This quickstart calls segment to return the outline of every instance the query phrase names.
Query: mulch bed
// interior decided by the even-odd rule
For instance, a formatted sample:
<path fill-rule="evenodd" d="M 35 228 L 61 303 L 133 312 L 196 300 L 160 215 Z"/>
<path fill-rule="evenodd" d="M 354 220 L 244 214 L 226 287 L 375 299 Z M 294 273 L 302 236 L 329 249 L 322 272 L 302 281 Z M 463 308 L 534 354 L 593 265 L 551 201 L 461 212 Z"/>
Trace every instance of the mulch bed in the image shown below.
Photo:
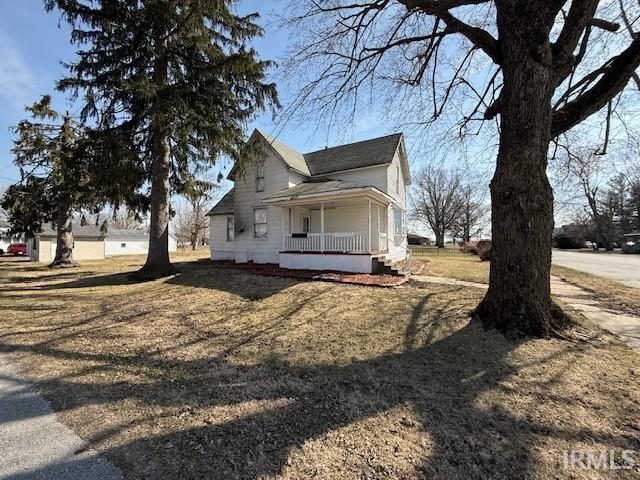
<path fill-rule="evenodd" d="M 204 260 L 200 262 L 210 264 L 217 267 L 222 268 L 238 269 L 265 276 L 284 277 L 308 280 L 332 282 L 350 284 L 381 287 L 393 287 L 401 285 L 408 281 L 408 277 L 403 276 L 380 274 L 362 274 L 332 271 L 298 270 L 281 268 L 276 264 L 236 263 L 232 261 L 214 260 Z"/>

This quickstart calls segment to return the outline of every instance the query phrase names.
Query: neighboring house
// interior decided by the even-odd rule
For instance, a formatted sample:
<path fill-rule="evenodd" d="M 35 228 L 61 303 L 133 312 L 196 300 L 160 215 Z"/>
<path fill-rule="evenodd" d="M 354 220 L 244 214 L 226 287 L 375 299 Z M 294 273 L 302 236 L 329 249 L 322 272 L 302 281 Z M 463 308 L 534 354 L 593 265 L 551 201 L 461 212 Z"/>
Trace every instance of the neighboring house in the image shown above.
<path fill-rule="evenodd" d="M 73 255 L 74 260 L 95 260 L 117 255 L 139 255 L 146 254 L 148 250 L 149 237 L 147 231 L 132 229 L 119 229 L 109 228 L 105 236 L 95 224 L 83 225 L 75 223 L 71 226 L 74 240 Z M 50 262 L 54 259 L 57 245 L 57 238 L 56 231 L 49 225 L 43 225 L 42 232 L 27 241 L 28 250 L 27 252 L 33 261 L 44 262 Z M 175 236 L 169 234 L 169 252 L 175 252 L 177 248 Z"/>
<path fill-rule="evenodd" d="M 146 230 L 134 229 L 117 229 L 109 227 L 105 240 L 105 256 L 148 254 L 149 235 Z M 169 234 L 169 251 L 174 253 L 177 249 L 177 242 L 176 238 L 173 234 Z"/>
<path fill-rule="evenodd" d="M 410 245 L 427 246 L 431 245 L 431 239 L 417 234 L 408 233 L 407 236 L 408 244 Z"/>
<path fill-rule="evenodd" d="M 234 166 L 229 175 L 235 186 L 208 213 L 211 219 L 210 238 L 211 257 L 215 260 L 224 259 L 238 262 L 275 263 L 285 268 L 370 272 L 379 270 L 378 266 L 384 262 L 398 262 L 407 257 L 407 242 L 405 221 L 406 187 L 411 181 L 407 156 L 402 133 L 302 154 L 256 130 L 248 141 L 261 148 L 258 160 L 254 165 L 246 165 L 242 175 Z"/>
<path fill-rule="evenodd" d="M 99 230 L 94 224 L 86 225 L 82 225 L 79 223 L 72 224 L 72 231 L 74 240 L 73 251 L 73 256 L 74 260 L 93 260 L 105 258 L 105 246 L 104 237 Z M 27 253 L 31 258 L 32 261 L 41 262 L 51 262 L 55 257 L 57 242 L 57 234 L 50 224 L 47 224 L 42 226 L 42 232 L 27 240 Z"/>

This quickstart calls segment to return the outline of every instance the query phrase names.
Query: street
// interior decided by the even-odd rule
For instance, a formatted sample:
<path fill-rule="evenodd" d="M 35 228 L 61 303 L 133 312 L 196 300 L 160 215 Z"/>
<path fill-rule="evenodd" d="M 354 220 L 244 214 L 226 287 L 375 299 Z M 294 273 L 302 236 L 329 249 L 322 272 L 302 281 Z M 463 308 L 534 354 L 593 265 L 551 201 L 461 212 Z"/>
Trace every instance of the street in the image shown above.
<path fill-rule="evenodd" d="M 640 288 L 640 255 L 611 253 L 586 251 L 571 251 L 554 249 L 552 253 L 552 263 L 616 281 L 635 288 Z"/>

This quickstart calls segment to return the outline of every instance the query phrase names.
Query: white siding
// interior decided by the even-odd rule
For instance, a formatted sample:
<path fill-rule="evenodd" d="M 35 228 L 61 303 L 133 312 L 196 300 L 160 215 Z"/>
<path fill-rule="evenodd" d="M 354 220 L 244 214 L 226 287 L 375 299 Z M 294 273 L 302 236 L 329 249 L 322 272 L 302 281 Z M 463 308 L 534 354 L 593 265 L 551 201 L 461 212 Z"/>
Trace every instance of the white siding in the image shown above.
<path fill-rule="evenodd" d="M 366 186 L 372 186 L 386 193 L 388 192 L 387 165 L 382 165 L 377 167 L 372 167 L 343 172 L 327 175 L 328 178 L 353 182 Z"/>
<path fill-rule="evenodd" d="M 148 253 L 148 239 L 128 239 L 124 238 L 118 239 L 109 239 L 105 240 L 105 253 L 107 256 L 126 255 L 140 255 Z"/>
<path fill-rule="evenodd" d="M 397 150 L 393 160 L 387 168 L 387 192 L 394 200 L 394 205 L 389 205 L 387 218 L 388 222 L 389 242 L 389 252 L 388 256 L 391 260 L 396 261 L 403 260 L 406 256 L 406 252 L 407 242 L 406 233 L 400 236 L 395 235 L 394 215 L 393 210 L 394 206 L 398 207 L 402 209 L 406 209 L 406 187 L 404 178 L 399 183 L 399 191 L 396 187 L 396 183 L 398 167 L 402 175 L 402 169 L 400 165 L 400 154 Z"/>
<path fill-rule="evenodd" d="M 283 221 L 281 207 L 267 206 L 262 203 L 263 199 L 282 189 L 289 188 L 292 177 L 284 162 L 273 152 L 269 149 L 265 149 L 264 166 L 264 191 L 256 192 L 255 166 L 248 165 L 244 177 L 236 176 L 234 184 L 235 248 L 237 262 L 253 261 L 257 263 L 279 263 L 279 252 L 282 246 Z M 267 239 L 254 239 L 254 208 L 267 207 L 268 228 Z"/>
<path fill-rule="evenodd" d="M 227 242 L 227 215 L 214 215 L 210 217 L 210 242 L 211 258 L 214 260 L 234 260 L 235 258 L 234 241 Z"/>

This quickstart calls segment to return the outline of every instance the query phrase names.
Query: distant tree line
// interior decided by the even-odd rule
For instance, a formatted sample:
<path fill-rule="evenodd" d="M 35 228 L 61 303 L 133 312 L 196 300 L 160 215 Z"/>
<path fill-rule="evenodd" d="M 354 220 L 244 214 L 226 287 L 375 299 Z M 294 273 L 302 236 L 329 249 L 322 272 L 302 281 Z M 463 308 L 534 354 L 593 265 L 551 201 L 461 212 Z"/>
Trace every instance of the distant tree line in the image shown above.
<path fill-rule="evenodd" d="M 488 190 L 486 185 L 457 168 L 448 168 L 442 165 L 427 164 L 414 175 L 414 187 L 409 194 L 410 218 L 434 232 L 436 247 L 444 248 L 446 234 L 467 243 L 473 238 L 481 234 L 490 222 L 490 208 L 487 202 Z"/>
<path fill-rule="evenodd" d="M 571 168 L 581 192 L 583 206 L 574 213 L 572 226 L 566 226 L 554 236 L 557 246 L 569 248 L 581 246 L 586 241 L 591 241 L 595 243 L 597 248 L 603 248 L 609 251 L 624 243 L 624 235 L 629 233 L 640 232 L 640 176 L 631 177 L 623 173 L 616 173 L 601 184 L 598 180 L 596 173 L 589 161 L 576 160 Z"/>

